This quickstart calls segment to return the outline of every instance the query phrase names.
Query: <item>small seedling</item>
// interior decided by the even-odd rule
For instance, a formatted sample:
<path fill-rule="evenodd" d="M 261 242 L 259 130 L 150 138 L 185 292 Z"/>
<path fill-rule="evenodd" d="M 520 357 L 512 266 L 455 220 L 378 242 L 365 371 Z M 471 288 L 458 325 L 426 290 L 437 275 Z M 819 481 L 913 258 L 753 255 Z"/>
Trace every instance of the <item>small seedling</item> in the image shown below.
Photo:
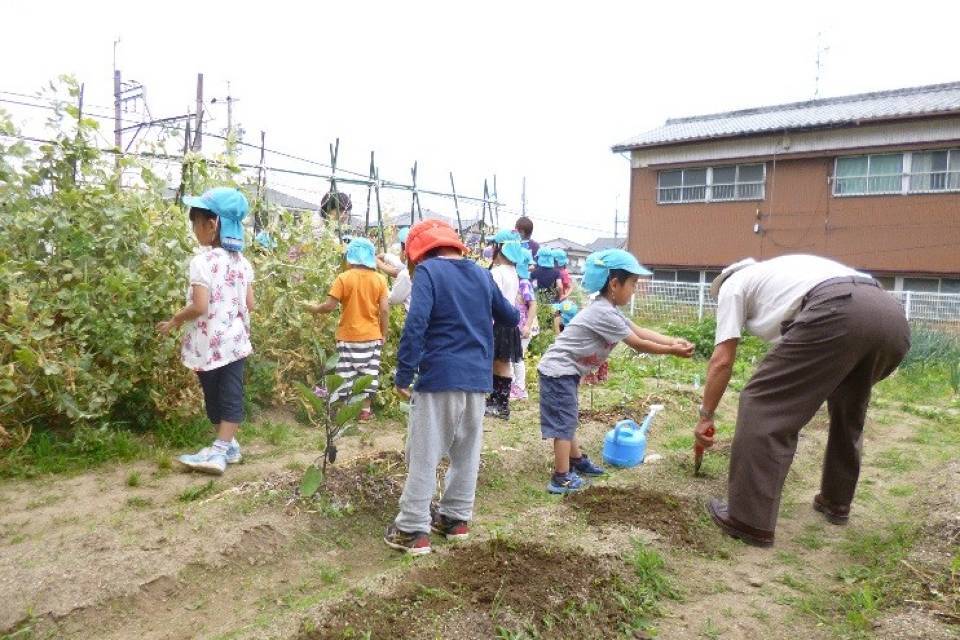
<path fill-rule="evenodd" d="M 140 486 L 141 482 L 141 474 L 137 471 L 132 471 L 127 477 L 126 481 L 126 485 L 130 487 L 136 487 Z"/>
<path fill-rule="evenodd" d="M 324 363 L 324 381 L 327 392 L 325 397 L 303 383 L 296 382 L 309 421 L 312 426 L 323 429 L 324 435 L 322 456 L 306 469 L 300 484 L 300 494 L 304 497 L 312 497 L 321 486 L 326 475 L 326 463 L 334 464 L 337 456 L 335 441 L 351 423 L 357 419 L 361 411 L 366 389 L 374 382 L 375 377 L 367 375 L 359 377 L 350 385 L 340 376 L 335 373 L 339 358 L 336 354 L 328 359 L 320 350 L 321 359 Z"/>

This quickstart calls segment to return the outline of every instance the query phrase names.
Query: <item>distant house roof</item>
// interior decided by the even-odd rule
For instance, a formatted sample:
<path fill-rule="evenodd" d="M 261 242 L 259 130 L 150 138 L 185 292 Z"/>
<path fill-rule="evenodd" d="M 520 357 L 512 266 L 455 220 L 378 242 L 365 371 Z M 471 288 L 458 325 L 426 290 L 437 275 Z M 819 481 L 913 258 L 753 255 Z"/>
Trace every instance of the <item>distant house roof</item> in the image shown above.
<path fill-rule="evenodd" d="M 544 246 L 550 248 L 557 248 L 566 251 L 588 254 L 592 251 L 588 247 L 579 243 L 563 238 L 557 238 L 540 243 L 540 246 Z"/>
<path fill-rule="evenodd" d="M 427 209 L 422 209 L 423 219 L 439 219 L 449 223 L 452 227 L 456 229 L 458 224 L 455 214 L 451 215 L 444 214 Z M 410 226 L 410 212 L 404 212 L 389 216 L 384 219 L 384 223 L 389 226 Z M 480 222 L 480 217 L 471 215 L 461 214 L 461 223 L 464 229 L 468 229 Z M 493 229 L 492 225 L 487 225 L 487 231 L 493 234 Z M 416 213 L 414 216 L 414 223 L 419 222 L 419 217 Z"/>
<path fill-rule="evenodd" d="M 290 210 L 315 211 L 320 211 L 320 204 L 308 201 L 276 190 L 267 186 L 264 193 L 265 202 Z"/>
<path fill-rule="evenodd" d="M 621 249 L 625 248 L 627 240 L 625 237 L 614 238 L 610 237 L 598 238 L 588 245 L 588 250 L 591 252 L 612 248 L 616 248 Z"/>
<path fill-rule="evenodd" d="M 268 187 L 264 191 L 264 199 L 270 204 L 276 205 L 288 210 L 317 211 L 321 210 L 319 204 L 307 201 L 276 190 Z M 177 192 L 177 187 L 167 186 L 164 190 L 164 197 L 171 199 L 175 197 Z M 244 189 L 248 194 L 251 199 L 255 196 L 255 187 L 245 188 Z M 253 188 L 253 192 L 247 190 Z"/>
<path fill-rule="evenodd" d="M 664 125 L 613 146 L 613 152 L 627 151 L 631 149 L 711 139 L 753 135 L 767 132 L 825 128 L 874 121 L 960 113 L 960 82 L 947 83 L 821 99 L 697 116 L 668 119 Z"/>

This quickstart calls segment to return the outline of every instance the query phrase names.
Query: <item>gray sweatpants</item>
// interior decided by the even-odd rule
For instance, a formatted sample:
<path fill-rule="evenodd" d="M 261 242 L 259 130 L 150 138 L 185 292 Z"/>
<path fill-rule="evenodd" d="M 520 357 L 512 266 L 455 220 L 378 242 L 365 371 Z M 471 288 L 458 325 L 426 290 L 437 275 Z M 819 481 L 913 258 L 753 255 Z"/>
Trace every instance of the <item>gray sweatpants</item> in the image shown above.
<path fill-rule="evenodd" d="M 451 462 L 444 478 L 444 488 L 439 507 L 440 513 L 454 520 L 469 521 L 472 517 L 482 441 L 482 419 L 484 414 L 486 394 L 457 391 L 415 392 L 411 400 L 406 451 L 408 474 L 400 500 L 400 512 L 394 521 L 397 528 L 406 532 L 430 532 L 430 504 L 436 490 L 436 468 L 445 455 Z"/>

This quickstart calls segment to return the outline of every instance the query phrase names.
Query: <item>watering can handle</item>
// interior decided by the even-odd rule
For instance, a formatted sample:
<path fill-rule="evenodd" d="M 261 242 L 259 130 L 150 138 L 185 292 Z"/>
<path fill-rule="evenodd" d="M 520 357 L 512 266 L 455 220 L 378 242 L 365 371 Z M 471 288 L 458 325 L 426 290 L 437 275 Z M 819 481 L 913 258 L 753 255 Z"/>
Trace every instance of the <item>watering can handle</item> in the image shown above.
<path fill-rule="evenodd" d="M 634 428 L 628 424 L 617 424 L 614 429 L 614 444 L 619 444 L 619 437 L 622 430 L 627 429 L 633 430 Z"/>

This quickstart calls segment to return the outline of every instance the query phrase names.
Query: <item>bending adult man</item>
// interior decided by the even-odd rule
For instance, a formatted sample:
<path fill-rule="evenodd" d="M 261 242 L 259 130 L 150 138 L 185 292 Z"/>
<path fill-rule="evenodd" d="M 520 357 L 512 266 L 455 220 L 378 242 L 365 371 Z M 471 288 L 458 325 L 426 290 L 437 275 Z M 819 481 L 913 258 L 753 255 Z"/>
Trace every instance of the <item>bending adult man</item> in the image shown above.
<path fill-rule="evenodd" d="M 759 262 L 749 258 L 726 267 L 711 285 L 711 295 L 718 299 L 716 336 L 695 437 L 705 448 L 713 445 L 715 439 L 707 434 L 714 421 L 714 412 L 729 382 L 742 329 L 774 344 L 741 394 L 730 462 L 728 504 L 712 498 L 707 506 L 713 520 L 726 534 L 757 546 L 772 546 L 783 484 L 796 449 L 798 433 L 826 400 L 831 420 L 820 489 L 813 506 L 835 524 L 846 524 L 859 474 L 864 420 L 873 385 L 893 372 L 909 349 L 910 331 L 901 306 L 870 277 L 834 261 L 810 255 L 790 255 Z"/>

